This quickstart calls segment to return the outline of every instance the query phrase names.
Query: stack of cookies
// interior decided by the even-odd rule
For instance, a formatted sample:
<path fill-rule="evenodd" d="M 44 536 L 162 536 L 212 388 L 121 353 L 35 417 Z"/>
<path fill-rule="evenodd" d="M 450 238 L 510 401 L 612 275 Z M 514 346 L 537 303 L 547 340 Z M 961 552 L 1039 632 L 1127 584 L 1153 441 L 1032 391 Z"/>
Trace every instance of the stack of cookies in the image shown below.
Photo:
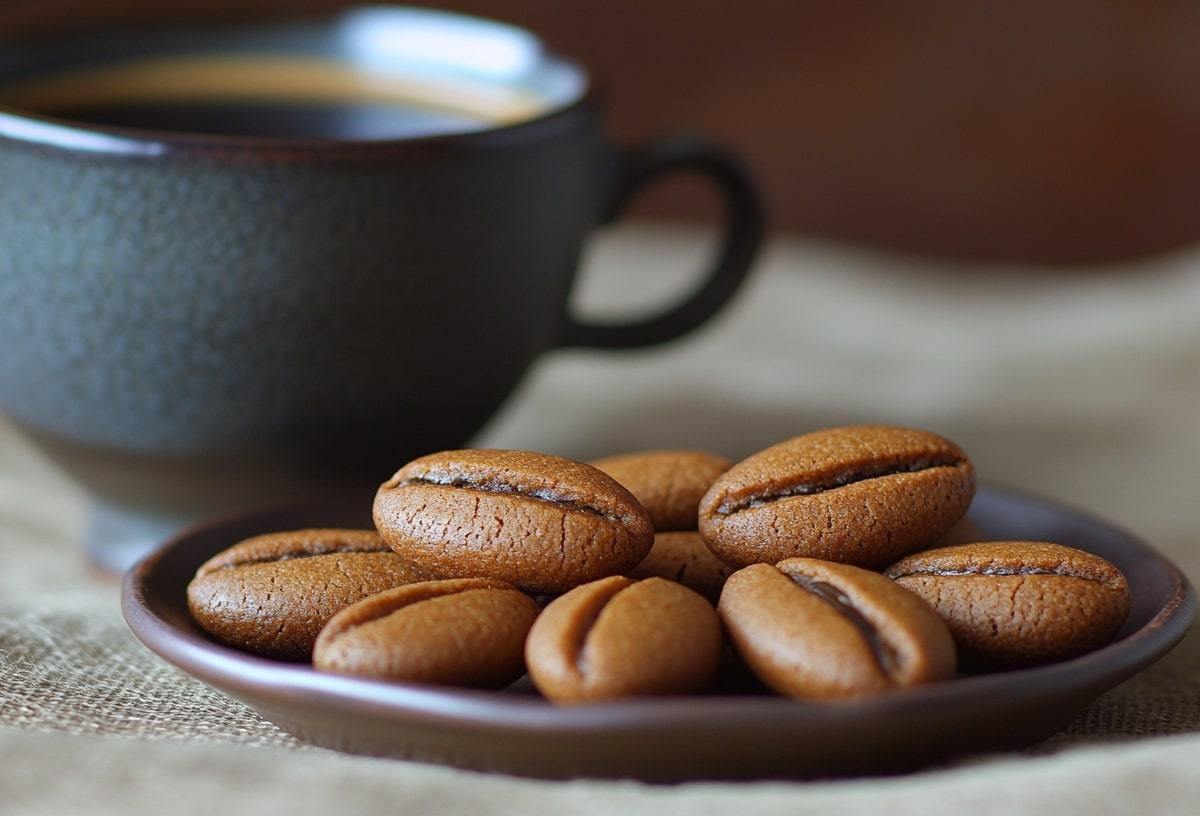
<path fill-rule="evenodd" d="M 850 698 L 953 678 L 958 670 L 1001 670 L 1066 659 L 1100 647 L 1115 637 L 1129 610 L 1129 589 L 1119 570 L 1098 556 L 1050 542 L 983 542 L 937 547 L 938 541 L 964 516 L 975 492 L 975 469 L 960 447 L 932 433 L 895 427 L 857 426 L 823 430 L 785 441 L 737 463 L 702 451 L 655 451 L 611 457 L 587 464 L 539 453 L 490 450 L 448 451 L 411 461 L 380 487 L 374 501 L 375 531 L 305 530 L 264 535 L 237 544 L 203 564 L 188 589 L 189 608 L 200 627 L 224 643 L 265 657 L 312 662 L 319 670 L 409 682 L 499 688 L 527 673 L 544 697 L 563 704 L 710 689 L 723 661 L 734 656 L 771 690 L 805 700 Z"/>

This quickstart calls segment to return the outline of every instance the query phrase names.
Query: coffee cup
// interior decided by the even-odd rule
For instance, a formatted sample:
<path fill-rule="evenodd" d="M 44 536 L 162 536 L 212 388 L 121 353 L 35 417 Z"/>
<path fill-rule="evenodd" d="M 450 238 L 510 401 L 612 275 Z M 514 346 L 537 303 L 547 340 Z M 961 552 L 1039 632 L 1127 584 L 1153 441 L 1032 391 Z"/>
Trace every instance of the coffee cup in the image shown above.
<path fill-rule="evenodd" d="M 531 33 L 499 23 L 409 7 L 371 7 L 314 22 L 127 29 L 7 42 L 0 63 L 0 355 L 0 409 L 70 467 L 103 498 L 107 481 L 126 483 L 116 501 L 131 502 L 147 482 L 192 469 L 213 473 L 255 462 L 377 480 L 417 453 L 460 446 L 495 411 L 537 356 L 556 347 L 629 348 L 669 341 L 701 325 L 728 300 L 749 270 L 764 229 L 759 197 L 741 164 L 725 150 L 695 136 L 673 137 L 630 148 L 614 148 L 604 139 L 600 98 L 585 68 L 544 48 Z M 572 314 L 567 302 L 586 237 L 617 214 L 648 181 L 675 172 L 699 174 L 712 181 L 725 203 L 724 237 L 712 266 L 692 293 L 660 314 L 623 323 L 601 324 Z M 121 479 L 111 480 L 95 462 L 120 461 Z"/>

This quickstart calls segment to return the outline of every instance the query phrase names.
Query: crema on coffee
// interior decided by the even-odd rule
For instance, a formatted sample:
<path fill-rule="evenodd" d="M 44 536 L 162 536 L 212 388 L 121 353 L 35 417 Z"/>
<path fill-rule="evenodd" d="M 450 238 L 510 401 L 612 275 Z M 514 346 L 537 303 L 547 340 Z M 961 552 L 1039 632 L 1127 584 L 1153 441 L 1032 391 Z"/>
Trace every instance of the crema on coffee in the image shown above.
<path fill-rule="evenodd" d="M 579 70 L 546 54 L 535 37 L 507 26 L 412 10 L 370 9 L 348 15 L 340 22 L 336 47 L 306 53 L 304 49 L 161 49 L 141 55 L 105 56 L 0 78 L 0 106 L 83 123 L 131 128 L 280 138 L 383 139 L 481 130 L 534 119 L 579 98 L 586 83 Z"/>

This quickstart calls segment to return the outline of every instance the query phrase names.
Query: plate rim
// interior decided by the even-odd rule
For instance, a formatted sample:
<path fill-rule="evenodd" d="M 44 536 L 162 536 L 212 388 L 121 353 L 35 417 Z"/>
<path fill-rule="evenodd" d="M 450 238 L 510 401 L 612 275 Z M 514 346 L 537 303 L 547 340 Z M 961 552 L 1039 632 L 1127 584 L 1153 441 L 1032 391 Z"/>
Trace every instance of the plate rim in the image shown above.
<path fill-rule="evenodd" d="M 982 486 L 979 493 L 1026 504 L 1032 503 L 1119 536 L 1141 549 L 1168 578 L 1171 590 L 1147 622 L 1124 637 L 1090 653 L 1058 663 L 1010 671 L 974 675 L 855 700 L 828 702 L 800 701 L 781 696 L 703 695 L 627 699 L 579 706 L 558 706 L 538 697 L 319 673 L 309 665 L 288 663 L 247 654 L 212 641 L 194 631 L 183 631 L 155 612 L 147 593 L 148 581 L 164 558 L 184 543 L 218 529 L 303 505 L 299 501 L 268 505 L 226 514 L 183 529 L 137 563 L 123 578 L 121 598 L 122 617 L 139 641 L 162 659 L 229 695 L 310 704 L 443 728 L 536 736 L 568 735 L 580 738 L 632 732 L 745 727 L 747 715 L 786 729 L 836 724 L 850 717 L 882 717 L 916 713 L 932 705 L 957 706 L 1003 693 L 1008 706 L 1025 696 L 1041 697 L 1049 690 L 1083 689 L 1098 684 L 1109 689 L 1169 652 L 1189 632 L 1198 611 L 1195 591 L 1179 567 L 1140 537 L 1084 511 L 1024 491 Z"/>

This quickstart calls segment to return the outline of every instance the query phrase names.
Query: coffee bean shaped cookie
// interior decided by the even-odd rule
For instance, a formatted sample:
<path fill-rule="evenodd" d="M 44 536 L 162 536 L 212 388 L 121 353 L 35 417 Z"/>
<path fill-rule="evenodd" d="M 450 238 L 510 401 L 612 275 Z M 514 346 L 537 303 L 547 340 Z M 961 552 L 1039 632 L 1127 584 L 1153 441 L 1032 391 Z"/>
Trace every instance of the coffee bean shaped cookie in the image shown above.
<path fill-rule="evenodd" d="M 843 564 L 800 558 L 785 560 L 776 565 L 758 564 L 741 569 L 727 579 L 717 609 L 735 648 L 752 671 L 766 684 L 782 694 L 809 699 L 851 698 L 951 678 L 955 670 L 955 649 L 950 633 L 931 607 L 912 593 L 876 573 Z"/>
<path fill-rule="evenodd" d="M 460 450 L 426 456 L 409 463 L 379 488 L 374 505 L 374 519 L 379 532 L 397 554 L 439 575 L 450 577 L 488 577 L 507 581 L 533 594 L 556 594 L 601 577 L 628 572 L 648 554 L 654 538 L 650 518 L 634 497 L 612 478 L 587 464 L 544 454 L 501 450 Z"/>
<path fill-rule="evenodd" d="M 611 476 L 630 491 L 648 512 L 656 532 L 689 531 L 697 529 L 698 503 L 715 480 L 733 464 L 731 460 L 710 452 L 698 450 L 653 450 L 612 456 L 592 461 L 593 465 Z"/>
<path fill-rule="evenodd" d="M 923 431 L 881 426 L 857 426 L 829 429 L 797 437 L 760 452 L 735 465 L 715 482 L 700 504 L 699 531 L 721 561 L 740 566 L 756 563 L 775 563 L 788 557 L 810 557 L 877 569 L 930 544 L 949 529 L 965 514 L 975 492 L 974 468 L 961 449 L 941 437 Z"/>
<path fill-rule="evenodd" d="M 720 662 L 722 643 L 721 625 L 711 605 L 701 596 L 679 584 L 657 578 L 637 582 L 616 575 L 581 586 L 552 601 L 535 623 L 526 644 L 526 662 L 531 679 L 546 698 L 559 703 L 577 703 L 649 695 L 682 694 L 701 690 L 711 683 Z"/>
<path fill-rule="evenodd" d="M 217 639 L 236 648 L 264 656 L 288 660 L 308 660 L 319 631 L 335 613 L 369 595 L 410 582 L 428 580 L 434 576 L 393 553 L 375 531 L 316 529 L 268 534 L 248 539 L 218 554 L 200 567 L 187 589 L 189 611 L 200 627 Z"/>
<path fill-rule="evenodd" d="M 651 551 L 641 563 L 627 574 L 634 579 L 658 577 L 677 582 L 704 596 L 715 604 L 727 577 L 733 572 L 733 568 L 716 558 L 697 532 L 670 532 L 656 534 Z"/>
<path fill-rule="evenodd" d="M 1067 659 L 1101 647 L 1114 639 L 1130 610 L 1130 596 L 1126 579 L 1116 567 L 1099 556 L 1048 542 L 1004 541 L 954 545 L 911 555 L 887 569 L 885 574 L 928 601 L 947 622 L 967 665 L 983 668 L 1015 668 Z"/>
<path fill-rule="evenodd" d="M 525 639 L 540 610 L 535 602 L 508 583 L 490 579 L 451 579 L 411 584 L 371 596 L 343 610 L 328 623 L 319 636 L 314 651 L 314 665 L 318 670 L 393 680 L 498 689 L 524 674 L 523 651 Z"/>

